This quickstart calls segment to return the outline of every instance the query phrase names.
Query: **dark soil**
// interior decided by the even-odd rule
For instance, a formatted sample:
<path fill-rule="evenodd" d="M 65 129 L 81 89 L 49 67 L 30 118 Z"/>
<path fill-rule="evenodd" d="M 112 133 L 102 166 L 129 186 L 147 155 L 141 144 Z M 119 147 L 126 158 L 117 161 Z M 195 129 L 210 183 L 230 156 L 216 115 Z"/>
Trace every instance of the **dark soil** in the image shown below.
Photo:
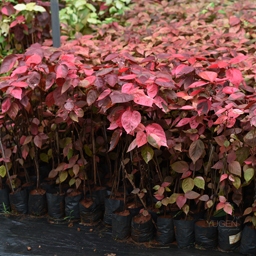
<path fill-rule="evenodd" d="M 115 212 L 116 215 L 125 216 L 131 215 L 129 214 L 131 213 L 127 210 L 120 212 Z"/>
<path fill-rule="evenodd" d="M 69 193 L 65 196 L 70 197 L 71 197 L 81 194 L 81 192 L 76 190 L 74 191 L 73 191 Z"/>
<path fill-rule="evenodd" d="M 36 183 L 34 182 L 29 182 L 31 183 L 26 183 L 22 185 L 22 188 L 28 187 L 31 186 L 32 186 Z"/>
<path fill-rule="evenodd" d="M 165 215 L 160 215 L 159 218 L 168 219 L 172 219 L 174 217 L 171 215 L 167 214 L 164 216 Z"/>
<path fill-rule="evenodd" d="M 135 209 L 143 206 L 142 205 L 141 203 L 137 203 L 137 207 L 135 202 L 131 202 L 127 204 L 127 208 L 130 209 Z"/>
<path fill-rule="evenodd" d="M 133 218 L 133 220 L 134 222 L 140 224 L 148 222 L 151 218 L 151 215 L 149 214 L 146 216 L 145 216 L 141 214 L 138 215 Z"/>
<path fill-rule="evenodd" d="M 79 202 L 86 208 L 89 208 L 93 203 L 93 201 L 91 200 L 83 200 Z"/>
<path fill-rule="evenodd" d="M 40 188 L 39 189 L 35 189 L 30 192 L 31 195 L 43 195 L 47 192 L 46 191 Z"/>

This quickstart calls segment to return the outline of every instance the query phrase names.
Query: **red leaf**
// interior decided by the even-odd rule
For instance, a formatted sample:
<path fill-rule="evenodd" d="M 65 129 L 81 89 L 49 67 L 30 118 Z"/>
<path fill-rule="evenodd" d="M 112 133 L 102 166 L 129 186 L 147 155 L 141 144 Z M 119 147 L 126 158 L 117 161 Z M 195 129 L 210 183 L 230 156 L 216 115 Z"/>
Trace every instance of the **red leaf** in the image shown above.
<path fill-rule="evenodd" d="M 219 169 L 219 170 L 223 168 L 223 161 L 221 160 L 216 163 L 216 164 L 211 167 L 211 168 L 215 169 Z"/>
<path fill-rule="evenodd" d="M 119 76 L 119 79 L 124 80 L 131 80 L 135 78 L 136 78 L 136 74 L 130 74 L 132 75 Z"/>
<path fill-rule="evenodd" d="M 14 98 L 21 100 L 22 90 L 21 88 L 15 88 L 11 90 L 10 93 Z"/>
<path fill-rule="evenodd" d="M 41 56 L 40 56 L 36 54 L 35 54 L 31 56 L 27 59 L 26 64 L 27 65 L 33 64 L 37 64 L 37 65 L 41 63 L 42 61 L 42 60 Z"/>
<path fill-rule="evenodd" d="M 104 60 L 105 61 L 113 60 L 115 58 L 119 56 L 119 54 L 115 53 L 111 53 L 113 54 L 109 54 Z"/>
<path fill-rule="evenodd" d="M 11 70 L 16 62 L 18 58 L 17 55 L 13 54 L 9 54 L 11 55 L 6 56 L 3 61 L 1 65 L 0 73 L 5 73 Z"/>
<path fill-rule="evenodd" d="M 221 182 L 226 179 L 228 178 L 228 174 L 223 174 L 220 179 L 220 183 Z M 212 168 L 213 168 L 213 167 L 212 166 Z M 217 168 L 216 167 L 216 169 L 217 169 Z"/>
<path fill-rule="evenodd" d="M 233 58 L 228 62 L 231 64 L 236 64 L 242 61 L 243 61 L 249 57 L 247 56 L 246 56 L 242 54 L 238 56 L 234 58 Z"/>
<path fill-rule="evenodd" d="M 11 105 L 11 101 L 10 98 L 8 98 L 4 100 L 2 104 L 2 113 L 4 113 L 8 111 Z"/>
<path fill-rule="evenodd" d="M 68 69 L 67 65 L 63 64 L 61 64 L 57 66 L 56 73 L 56 79 L 60 78 L 64 78 L 66 77 L 68 73 Z"/>
<path fill-rule="evenodd" d="M 108 152 L 112 151 L 116 146 L 122 134 L 122 130 L 120 129 L 118 129 L 114 131 L 112 136 L 111 138 L 109 151 Z"/>
<path fill-rule="evenodd" d="M 151 135 L 156 135 L 160 138 L 161 142 L 162 147 L 163 146 L 166 146 L 167 148 L 167 144 L 166 137 L 165 133 L 163 129 L 159 124 L 154 123 L 152 124 L 151 124 L 145 127 L 145 128 L 147 135 L 153 136 Z"/>
<path fill-rule="evenodd" d="M 112 91 L 108 88 L 109 89 L 104 90 L 100 95 L 97 100 L 98 101 L 103 99 L 108 96 L 111 92 Z"/>
<path fill-rule="evenodd" d="M 136 138 L 137 146 L 140 147 L 146 144 L 147 142 L 147 136 L 143 131 L 139 131 L 136 136 Z"/>
<path fill-rule="evenodd" d="M 37 134 L 34 138 L 34 144 L 39 148 L 43 147 L 42 146 L 42 140 L 40 136 L 38 135 Z"/>
<path fill-rule="evenodd" d="M 201 195 L 198 193 L 193 191 L 189 191 L 185 193 L 185 197 L 188 199 L 195 199 L 199 197 Z"/>
<path fill-rule="evenodd" d="M 187 198 L 183 196 L 178 196 L 180 197 L 177 197 L 176 203 L 179 208 L 181 209 L 183 207 L 187 200 Z"/>
<path fill-rule="evenodd" d="M 87 102 L 89 106 L 93 104 L 96 100 L 98 96 L 97 92 L 94 90 L 90 90 L 88 94 L 87 95 Z"/>
<path fill-rule="evenodd" d="M 118 75 L 116 74 L 108 74 L 105 78 L 105 79 L 110 86 L 113 87 L 115 86 L 118 80 Z"/>
<path fill-rule="evenodd" d="M 49 107 L 47 108 L 49 108 L 54 105 L 55 101 L 53 96 L 53 92 L 50 92 L 46 97 L 45 101 L 47 106 Z"/>
<path fill-rule="evenodd" d="M 33 135 L 37 135 L 38 133 L 38 125 L 34 123 L 32 123 L 31 126 L 31 134 Z"/>
<path fill-rule="evenodd" d="M 236 25 L 240 23 L 240 19 L 235 16 L 231 16 L 229 19 L 229 24 L 231 27 Z"/>
<path fill-rule="evenodd" d="M 61 93 L 62 87 L 57 87 L 53 92 L 53 97 L 56 105 L 59 106 L 63 105 L 66 101 L 67 97 L 67 92 L 66 92 L 62 94 Z"/>
<path fill-rule="evenodd" d="M 10 117 L 11 119 L 15 120 L 16 116 L 17 116 L 19 109 L 19 108 L 17 104 L 13 102 L 7 112 L 7 113 Z"/>
<path fill-rule="evenodd" d="M 177 127 L 181 127 L 189 123 L 190 123 L 191 119 L 192 118 L 184 118 L 180 120 L 176 126 Z"/>
<path fill-rule="evenodd" d="M 163 182 L 161 186 L 161 187 L 165 187 L 164 188 L 169 186 L 171 183 L 169 182 Z"/>
<path fill-rule="evenodd" d="M 188 86 L 190 87 L 187 88 L 195 88 L 203 86 L 209 83 L 202 81 L 198 81 L 196 82 L 195 82 Z"/>
<path fill-rule="evenodd" d="M 207 99 L 201 99 L 203 100 L 199 100 L 197 106 L 197 110 L 200 116 L 202 114 L 207 114 L 209 111 L 211 107 L 211 101 Z"/>
<path fill-rule="evenodd" d="M 27 71 L 28 67 L 26 66 L 23 66 L 16 68 L 12 73 L 11 75 L 12 77 L 17 74 L 23 74 Z"/>
<path fill-rule="evenodd" d="M 48 90 L 54 83 L 56 78 L 56 74 L 54 72 L 50 72 L 50 73 L 46 75 L 46 82 L 45 86 L 46 84 L 45 89 Z"/>
<path fill-rule="evenodd" d="M 147 87 L 147 93 L 150 98 L 154 98 L 157 94 L 158 93 L 158 89 L 157 85 L 153 83 L 154 84 L 148 84 Z"/>
<path fill-rule="evenodd" d="M 12 81 L 11 86 L 22 88 L 26 87 L 29 85 L 25 82 L 20 81 L 18 82 L 13 82 Z"/>
<path fill-rule="evenodd" d="M 110 68 L 105 68 L 101 70 L 96 73 L 97 76 L 104 76 L 109 73 L 113 70 L 113 67 L 108 67 Z"/>
<path fill-rule="evenodd" d="M 127 83 L 123 85 L 121 91 L 122 93 L 126 93 L 130 94 L 131 91 L 135 88 L 133 84 L 134 83 Z"/>
<path fill-rule="evenodd" d="M 237 69 L 233 68 L 229 69 L 228 69 L 226 73 L 226 77 L 228 78 L 231 83 L 232 83 L 238 88 L 243 79 L 241 71 Z"/>
<path fill-rule="evenodd" d="M 199 76 L 204 79 L 211 82 L 214 82 L 218 75 L 216 72 L 209 71 L 205 71 L 200 73 L 199 72 Z"/>
<path fill-rule="evenodd" d="M 141 121 L 141 114 L 137 111 L 133 111 L 127 110 L 122 114 L 121 121 L 122 125 L 125 130 L 128 133 L 126 134 L 131 134 L 139 124 Z"/>
<path fill-rule="evenodd" d="M 111 93 L 110 96 L 111 100 L 113 104 L 118 103 L 125 103 L 130 101 L 134 99 L 134 97 L 135 96 L 124 93 L 122 93 L 118 91 L 115 91 Z"/>
<path fill-rule="evenodd" d="M 153 56 L 149 56 L 145 58 L 139 63 L 144 63 L 148 62 L 156 60 L 155 59 L 155 57 Z"/>
<path fill-rule="evenodd" d="M 15 10 L 11 4 L 9 5 L 4 5 L 1 10 L 2 13 L 7 16 L 11 15 L 16 12 L 15 11 Z"/>
<path fill-rule="evenodd" d="M 222 91 L 224 93 L 228 94 L 232 94 L 236 92 L 237 91 L 239 91 L 237 88 L 228 86 L 226 87 L 224 87 Z"/>

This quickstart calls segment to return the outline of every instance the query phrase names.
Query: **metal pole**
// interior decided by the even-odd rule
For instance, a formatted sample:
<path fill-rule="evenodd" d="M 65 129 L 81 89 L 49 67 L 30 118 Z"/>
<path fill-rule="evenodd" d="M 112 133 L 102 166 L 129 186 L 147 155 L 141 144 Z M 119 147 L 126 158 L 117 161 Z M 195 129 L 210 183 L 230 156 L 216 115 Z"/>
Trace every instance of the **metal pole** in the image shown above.
<path fill-rule="evenodd" d="M 59 12 L 59 1 L 57 0 L 51 0 L 51 15 L 52 31 L 53 43 L 53 47 L 59 48 L 61 46 L 60 35 L 60 29 Z"/>

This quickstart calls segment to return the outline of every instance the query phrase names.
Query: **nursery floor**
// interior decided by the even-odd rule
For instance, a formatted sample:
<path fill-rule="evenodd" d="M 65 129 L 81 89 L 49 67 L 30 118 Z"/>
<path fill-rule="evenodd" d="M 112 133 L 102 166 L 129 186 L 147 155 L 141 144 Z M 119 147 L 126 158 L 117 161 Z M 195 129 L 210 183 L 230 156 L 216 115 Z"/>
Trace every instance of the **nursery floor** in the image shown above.
<path fill-rule="evenodd" d="M 226 253 L 222 253 L 218 251 L 211 250 L 207 251 L 203 251 L 195 249 L 188 249 L 184 250 L 178 249 L 176 245 L 154 248 L 148 248 L 142 245 L 137 245 L 130 242 L 119 242 L 112 239 L 111 234 L 111 228 L 106 227 L 103 225 L 99 225 L 96 227 L 89 227 L 83 226 L 78 223 L 74 223 L 73 227 L 68 227 L 68 223 L 56 225 L 48 223 L 46 218 L 34 218 L 25 216 L 8 216 L 0 215 L 0 256 L 6 256 L 31 255 L 35 256 L 39 255 L 48 256 L 130 256 L 170 256 L 212 256 L 231 255 Z M 232 253 L 232 256 L 236 256 L 241 255 L 238 253 Z M 28 251 L 27 247 L 31 247 L 31 251 Z M 77 231 L 79 227 L 81 231 Z"/>

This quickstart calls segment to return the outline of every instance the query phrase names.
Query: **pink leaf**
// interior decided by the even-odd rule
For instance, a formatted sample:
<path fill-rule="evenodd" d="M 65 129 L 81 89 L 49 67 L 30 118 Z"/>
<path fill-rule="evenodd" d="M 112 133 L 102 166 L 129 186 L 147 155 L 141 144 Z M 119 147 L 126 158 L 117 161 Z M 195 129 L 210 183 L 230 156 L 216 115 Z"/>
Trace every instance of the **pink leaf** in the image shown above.
<path fill-rule="evenodd" d="M 33 64 L 37 64 L 37 65 L 41 63 L 42 59 L 41 56 L 40 56 L 36 54 L 35 54 L 31 56 L 27 59 L 26 64 L 27 65 Z"/>
<path fill-rule="evenodd" d="M 147 142 L 147 136 L 143 131 L 139 131 L 136 136 L 137 146 L 140 147 L 146 144 Z"/>
<path fill-rule="evenodd" d="M 3 61 L 1 65 L 0 73 L 6 73 L 12 69 L 18 58 L 18 56 L 14 54 L 9 54 L 11 55 L 6 56 Z"/>
<path fill-rule="evenodd" d="M 185 197 L 188 199 L 195 199 L 199 197 L 200 195 L 200 194 L 194 191 L 189 191 L 185 193 Z"/>
<path fill-rule="evenodd" d="M 187 124 L 191 121 L 191 118 L 184 118 L 180 120 L 176 126 L 177 127 L 181 127 Z"/>
<path fill-rule="evenodd" d="M 232 87 L 226 86 L 228 87 L 224 87 L 222 91 L 224 93 L 228 94 L 232 94 L 236 92 L 236 91 L 240 91 L 236 88 L 234 87 Z"/>
<path fill-rule="evenodd" d="M 198 81 L 196 82 L 195 82 L 188 86 L 190 87 L 187 88 L 195 88 L 203 86 L 207 84 L 208 84 L 208 82 L 202 81 Z"/>
<path fill-rule="evenodd" d="M 40 148 L 42 147 L 42 140 L 40 136 L 36 135 L 34 138 L 34 142 L 37 147 Z"/>
<path fill-rule="evenodd" d="M 167 146 L 166 136 L 164 131 L 162 127 L 158 124 L 154 123 L 149 125 L 145 127 L 147 135 L 151 135 L 153 134 L 157 135 L 160 139 L 161 141 L 161 145 L 163 146 Z"/>
<path fill-rule="evenodd" d="M 225 205 L 226 204 L 221 202 L 217 204 L 216 209 L 218 211 L 221 209 L 223 209 Z"/>
<path fill-rule="evenodd" d="M 199 76 L 204 79 L 211 82 L 214 82 L 218 75 L 216 72 L 209 71 L 205 71 L 200 73 L 199 72 Z"/>
<path fill-rule="evenodd" d="M 10 98 L 8 98 L 4 100 L 2 104 L 2 113 L 4 113 L 8 111 L 11 105 L 11 101 Z"/>
<path fill-rule="evenodd" d="M 227 179 L 228 175 L 229 174 L 223 174 L 220 179 L 220 182 L 224 181 L 223 180 Z"/>
<path fill-rule="evenodd" d="M 109 89 L 104 90 L 100 95 L 97 100 L 98 101 L 103 99 L 108 96 L 111 92 L 112 91 L 108 88 Z"/>
<path fill-rule="evenodd" d="M 226 202 L 226 198 L 223 196 L 219 196 L 219 200 L 221 203 L 225 203 Z"/>
<path fill-rule="evenodd" d="M 232 84 L 233 84 L 238 88 L 243 79 L 241 71 L 237 69 L 233 68 L 229 69 L 228 69 L 226 73 L 226 76 Z"/>
<path fill-rule="evenodd" d="M 21 88 L 16 88 L 12 89 L 10 93 L 14 98 L 19 99 L 21 100 L 22 90 Z"/>
<path fill-rule="evenodd" d="M 187 198 L 183 196 L 178 196 L 180 197 L 177 197 L 176 203 L 179 208 L 181 209 L 183 207 L 187 200 Z"/>
<path fill-rule="evenodd" d="M 227 214 L 232 215 L 233 210 L 232 206 L 228 203 L 226 203 L 224 207 L 224 210 Z"/>
<path fill-rule="evenodd" d="M 134 111 L 126 110 L 122 115 L 121 119 L 122 125 L 126 132 L 129 134 L 133 131 L 134 131 L 137 126 L 138 126 L 141 121 L 141 115 L 138 111 Z"/>
<path fill-rule="evenodd" d="M 119 79 L 124 80 L 131 80 L 135 78 L 136 78 L 136 74 L 130 74 L 132 75 L 119 76 Z"/>

